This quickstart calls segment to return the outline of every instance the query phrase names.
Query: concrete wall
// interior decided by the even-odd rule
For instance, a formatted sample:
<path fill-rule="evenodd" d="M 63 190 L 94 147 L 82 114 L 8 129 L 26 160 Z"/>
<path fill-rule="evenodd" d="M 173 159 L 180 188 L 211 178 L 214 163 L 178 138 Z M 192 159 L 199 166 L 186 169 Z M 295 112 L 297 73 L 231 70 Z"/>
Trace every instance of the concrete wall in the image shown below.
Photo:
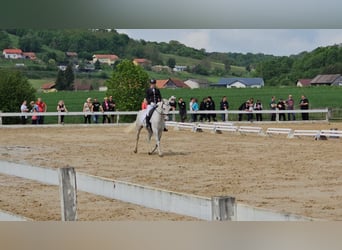
<path fill-rule="evenodd" d="M 89 175 L 81 173 L 76 173 L 77 190 L 83 191 L 113 199 L 164 211 L 171 212 L 196 218 L 209 221 L 213 219 L 212 210 L 213 212 L 212 198 L 191 195 L 180 193 L 119 181 Z M 24 178 L 51 185 L 59 185 L 58 175 L 58 171 L 55 169 L 36 167 L 2 161 L 0 161 L 0 173 Z M 313 220 L 310 218 L 257 208 L 254 208 L 243 204 L 235 203 L 236 208 L 233 211 L 237 213 L 228 217 L 238 221 L 302 221 Z"/>

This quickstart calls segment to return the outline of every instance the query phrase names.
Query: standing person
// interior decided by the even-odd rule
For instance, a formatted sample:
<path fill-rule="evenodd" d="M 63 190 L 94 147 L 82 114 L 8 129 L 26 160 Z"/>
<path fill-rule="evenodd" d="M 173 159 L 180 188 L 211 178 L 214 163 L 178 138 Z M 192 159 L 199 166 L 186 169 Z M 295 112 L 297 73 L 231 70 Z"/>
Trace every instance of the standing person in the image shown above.
<path fill-rule="evenodd" d="M 97 98 L 94 98 L 92 105 L 92 110 L 90 111 L 95 112 L 101 112 L 99 111 L 103 112 L 103 109 L 101 104 L 98 100 Z M 97 123 L 98 123 L 99 114 L 98 116 L 98 114 L 94 114 L 93 117 L 94 122 Z"/>
<path fill-rule="evenodd" d="M 65 113 L 63 112 L 68 112 L 68 111 L 63 100 L 60 100 L 57 105 L 57 111 L 60 112 Z M 60 124 L 64 124 L 64 115 L 59 115 L 58 119 L 58 123 Z"/>
<path fill-rule="evenodd" d="M 215 107 L 215 103 L 211 96 L 208 96 L 207 99 L 208 104 L 207 105 L 208 110 L 214 111 L 216 109 Z M 212 120 L 216 122 L 217 121 L 216 118 L 216 113 L 213 113 L 209 114 L 209 123 Z"/>
<path fill-rule="evenodd" d="M 277 106 L 276 99 L 275 101 L 275 96 L 272 96 L 271 100 L 269 104 L 271 110 L 276 110 Z M 276 113 L 272 113 L 271 116 L 271 121 L 275 121 L 276 119 Z"/>
<path fill-rule="evenodd" d="M 40 113 L 48 111 L 47 110 L 47 106 L 45 102 L 43 102 L 41 98 L 38 98 L 36 103 L 38 107 L 38 109 Z M 42 115 L 38 116 L 38 120 L 37 123 L 40 124 L 44 124 L 44 116 L 40 116 Z"/>
<path fill-rule="evenodd" d="M 299 105 L 300 105 L 300 109 L 303 110 L 308 110 L 309 108 L 309 102 L 308 98 L 304 95 L 302 95 L 301 98 Z M 309 113 L 302 113 L 302 120 L 309 120 Z"/>
<path fill-rule="evenodd" d="M 223 96 L 220 102 L 220 110 L 227 111 L 229 108 L 229 104 L 227 100 L 227 97 L 225 96 Z M 221 117 L 223 122 L 227 120 L 226 117 L 227 114 L 221 114 Z"/>
<path fill-rule="evenodd" d="M 192 105 L 191 110 L 195 112 L 196 112 L 200 109 L 199 108 L 198 102 L 196 98 L 191 98 L 193 99 L 191 103 L 192 103 Z M 193 122 L 197 122 L 197 118 L 198 114 L 196 113 L 192 113 L 191 116 L 191 121 Z"/>
<path fill-rule="evenodd" d="M 83 112 L 85 113 L 84 116 L 84 123 L 87 124 L 85 123 L 91 124 L 91 114 L 90 114 L 92 110 L 92 104 L 90 96 L 86 101 L 83 106 Z"/>
<path fill-rule="evenodd" d="M 27 122 L 28 117 L 27 116 L 25 113 L 29 112 L 29 110 L 27 106 L 27 102 L 25 99 L 21 105 L 20 109 L 22 114 L 21 119 L 21 124 L 25 125 Z"/>
<path fill-rule="evenodd" d="M 286 99 L 286 104 L 287 110 L 294 110 L 294 101 L 292 95 L 289 95 L 287 101 Z M 291 120 L 296 120 L 295 113 L 288 113 L 288 118 L 289 122 Z"/>
<path fill-rule="evenodd" d="M 170 111 L 176 111 L 177 105 L 176 98 L 175 96 L 171 96 L 169 99 Z M 169 116 L 169 120 L 175 121 L 175 114 L 170 114 Z"/>
<path fill-rule="evenodd" d="M 109 110 L 110 112 L 114 112 L 116 109 L 116 105 L 115 101 L 114 101 L 112 96 L 109 96 L 109 101 L 108 99 L 109 105 Z M 112 114 L 110 115 L 111 123 L 114 123 L 115 122 L 114 118 L 114 114 Z"/>
<path fill-rule="evenodd" d="M 153 112 L 156 107 L 157 103 L 162 100 L 162 97 L 160 91 L 156 86 L 156 81 L 155 79 L 151 79 L 150 82 L 150 86 L 146 91 L 146 99 L 148 104 L 147 107 L 146 126 L 149 129 L 151 129 L 151 126 L 150 119 Z"/>
<path fill-rule="evenodd" d="M 147 109 L 148 103 L 147 104 L 147 100 L 148 99 L 144 98 L 141 104 L 141 110 L 143 110 Z"/>
<path fill-rule="evenodd" d="M 199 109 L 200 111 L 204 111 L 206 108 L 206 104 L 207 98 L 205 98 L 207 97 L 203 98 L 200 104 Z M 204 122 L 207 118 L 207 115 L 203 113 L 201 113 L 200 116 L 199 121 L 202 122 L 203 122 L 204 119 Z"/>
<path fill-rule="evenodd" d="M 186 104 L 182 97 L 180 97 L 178 101 L 179 113 L 181 122 L 185 122 L 185 121 L 187 117 L 187 113 Z"/>
<path fill-rule="evenodd" d="M 32 115 L 31 119 L 31 123 L 34 125 L 38 124 L 38 116 L 39 110 L 37 104 L 33 101 L 31 101 L 30 104 L 31 108 L 30 112 L 34 114 Z"/>
<path fill-rule="evenodd" d="M 110 123 L 111 123 L 111 121 L 110 116 L 106 113 L 110 111 L 110 106 L 109 102 L 108 97 L 104 97 L 104 100 L 102 104 L 102 111 L 104 112 L 103 117 L 102 123 L 104 124 L 105 122 Z"/>
<path fill-rule="evenodd" d="M 239 107 L 238 109 L 241 111 L 248 111 L 249 109 L 249 100 L 246 100 L 248 101 L 242 103 Z M 242 121 L 243 115 L 243 113 L 239 113 L 238 116 L 238 121 Z"/>
<path fill-rule="evenodd" d="M 277 104 L 277 108 L 280 110 L 284 110 L 286 109 L 286 105 L 284 100 L 281 98 L 280 98 Z M 286 119 L 285 113 L 279 113 L 279 121 L 281 120 L 285 121 Z"/>
<path fill-rule="evenodd" d="M 256 102 L 254 105 L 254 110 L 259 111 L 263 110 L 263 107 L 261 102 L 258 98 Z M 256 120 L 258 121 L 262 121 L 262 113 L 256 113 Z"/>

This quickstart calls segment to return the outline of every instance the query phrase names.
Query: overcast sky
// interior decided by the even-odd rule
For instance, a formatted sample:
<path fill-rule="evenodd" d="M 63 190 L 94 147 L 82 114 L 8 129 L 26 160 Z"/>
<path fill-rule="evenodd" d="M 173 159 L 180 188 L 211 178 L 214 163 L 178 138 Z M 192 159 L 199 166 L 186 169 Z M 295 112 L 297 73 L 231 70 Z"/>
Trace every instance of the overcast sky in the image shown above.
<path fill-rule="evenodd" d="M 285 56 L 294 55 L 304 51 L 311 51 L 318 47 L 338 44 L 342 44 L 342 29 L 124 29 L 118 29 L 117 32 L 127 34 L 130 38 L 138 40 L 142 39 L 146 41 L 167 42 L 171 40 L 175 40 L 189 47 L 200 49 L 204 49 L 208 52 L 218 52 L 259 53 L 270 54 L 280 56 Z"/>

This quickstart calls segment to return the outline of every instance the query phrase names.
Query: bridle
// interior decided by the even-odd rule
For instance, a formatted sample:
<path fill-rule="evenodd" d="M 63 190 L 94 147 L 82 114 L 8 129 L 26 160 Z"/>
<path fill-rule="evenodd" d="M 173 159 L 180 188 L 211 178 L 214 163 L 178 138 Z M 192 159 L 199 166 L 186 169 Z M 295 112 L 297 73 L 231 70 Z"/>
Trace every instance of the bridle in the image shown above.
<path fill-rule="evenodd" d="M 168 113 L 169 112 L 164 112 L 164 108 L 162 107 L 167 106 L 168 106 L 170 105 L 163 102 L 165 101 L 161 101 L 161 105 L 158 105 L 157 109 L 154 111 L 156 111 L 160 114 L 163 115 L 167 115 Z"/>

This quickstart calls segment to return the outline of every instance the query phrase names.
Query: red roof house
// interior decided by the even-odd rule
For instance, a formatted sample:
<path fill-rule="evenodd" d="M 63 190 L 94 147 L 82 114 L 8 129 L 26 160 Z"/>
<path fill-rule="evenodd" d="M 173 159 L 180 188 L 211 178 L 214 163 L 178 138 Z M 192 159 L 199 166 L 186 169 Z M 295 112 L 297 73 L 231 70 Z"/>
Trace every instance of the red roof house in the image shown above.
<path fill-rule="evenodd" d="M 5 49 L 4 48 L 3 53 L 4 58 L 9 59 L 19 59 L 23 58 L 23 53 L 21 49 Z"/>

